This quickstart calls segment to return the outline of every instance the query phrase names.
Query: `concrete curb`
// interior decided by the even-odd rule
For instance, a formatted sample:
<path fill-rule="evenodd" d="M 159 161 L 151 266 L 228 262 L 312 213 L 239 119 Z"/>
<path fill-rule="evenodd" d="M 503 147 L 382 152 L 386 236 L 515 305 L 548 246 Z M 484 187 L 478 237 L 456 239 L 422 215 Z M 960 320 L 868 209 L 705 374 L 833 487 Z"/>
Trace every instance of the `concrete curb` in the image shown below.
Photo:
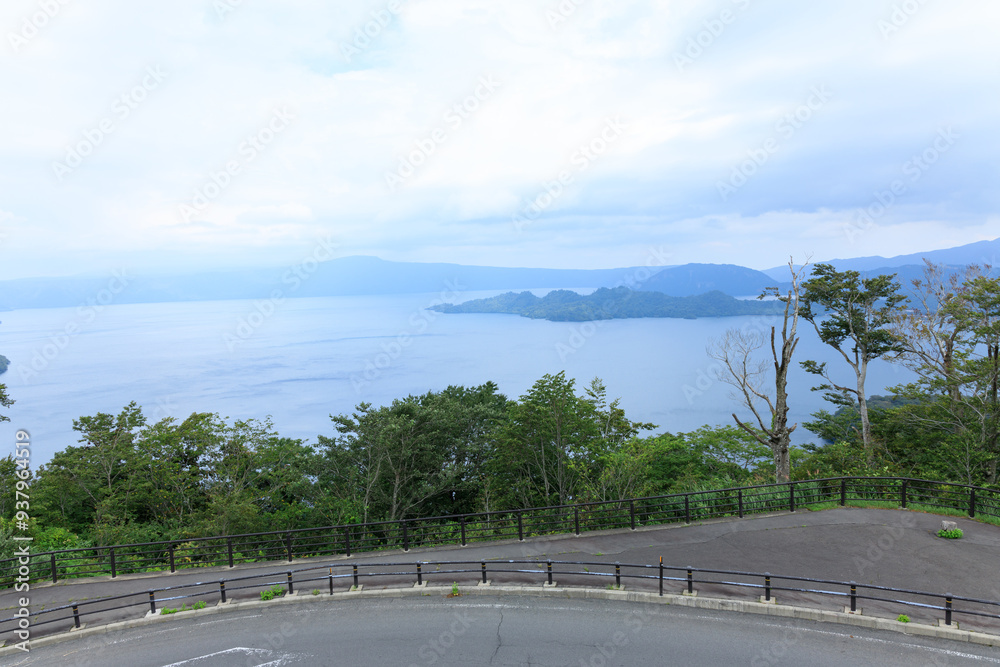
<path fill-rule="evenodd" d="M 503 586 L 491 585 L 487 587 L 475 586 L 459 586 L 460 595 L 474 597 L 547 597 L 567 599 L 582 599 L 684 606 L 694 608 L 755 614 L 839 624 L 989 646 L 1000 646 L 1000 635 L 961 630 L 956 626 L 933 626 L 855 614 L 768 603 L 676 594 L 658 594 L 635 591 L 599 589 L 578 587 L 568 588 L 541 586 Z M 100 626 L 84 627 L 30 641 L 29 647 L 34 648 L 98 636 L 194 616 L 205 616 L 240 610 L 252 610 L 267 606 L 290 605 L 322 601 L 349 601 L 361 598 L 384 598 L 427 597 L 439 590 L 443 596 L 452 591 L 451 586 L 430 588 L 408 588 L 374 589 L 305 595 L 288 595 L 269 601 L 253 600 L 238 602 L 230 601 L 195 611 L 178 612 L 166 615 L 158 614 Z M 0 656 L 23 655 L 23 651 L 12 645 L 0 648 Z"/>

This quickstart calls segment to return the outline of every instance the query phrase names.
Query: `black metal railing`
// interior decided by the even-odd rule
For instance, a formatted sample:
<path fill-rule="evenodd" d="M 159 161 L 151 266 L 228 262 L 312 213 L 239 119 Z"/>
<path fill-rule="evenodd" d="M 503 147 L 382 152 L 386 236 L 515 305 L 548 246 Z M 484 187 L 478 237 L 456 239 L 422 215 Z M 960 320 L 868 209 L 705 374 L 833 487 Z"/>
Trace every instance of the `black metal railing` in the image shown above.
<path fill-rule="evenodd" d="M 298 590 L 300 595 L 343 592 L 360 590 L 366 581 L 375 581 L 382 589 L 443 582 L 442 592 L 461 581 L 463 586 L 489 582 L 570 587 L 600 585 L 621 590 L 627 581 L 636 590 L 660 595 L 709 591 L 714 597 L 735 598 L 750 596 L 765 603 L 775 601 L 774 593 L 789 594 L 796 606 L 827 607 L 834 605 L 838 611 L 859 611 L 859 602 L 877 605 L 865 613 L 893 618 L 900 609 L 932 616 L 950 626 L 959 615 L 968 622 L 977 621 L 992 630 L 1000 629 L 1000 601 L 848 582 L 754 572 L 698 568 L 657 563 L 648 564 L 520 559 L 516 560 L 432 561 L 373 563 L 332 562 L 297 569 L 151 589 L 97 599 L 91 599 L 0 619 L 0 635 L 9 645 L 16 642 L 18 629 L 30 628 L 31 638 L 80 627 L 88 616 L 95 622 L 110 622 L 136 617 L 129 611 L 137 608 L 154 613 L 169 613 L 185 609 L 188 601 L 197 606 L 226 602 L 233 598 L 256 598 L 269 589 L 276 597 Z"/>
<path fill-rule="evenodd" d="M 510 539 L 522 540 L 539 536 L 658 525 L 784 511 L 822 504 L 872 503 L 877 506 L 925 508 L 956 511 L 972 517 L 1000 519 L 1000 491 L 966 485 L 905 478 L 839 477 L 612 501 L 389 521 L 133 544 L 82 548 L 30 554 L 27 565 L 18 558 L 0 560 L 0 588 L 10 588 L 16 583 L 104 575 L 108 576 L 215 566 L 234 567 L 241 563 L 287 561 L 311 557 L 345 556 L 382 550 L 452 545 Z"/>

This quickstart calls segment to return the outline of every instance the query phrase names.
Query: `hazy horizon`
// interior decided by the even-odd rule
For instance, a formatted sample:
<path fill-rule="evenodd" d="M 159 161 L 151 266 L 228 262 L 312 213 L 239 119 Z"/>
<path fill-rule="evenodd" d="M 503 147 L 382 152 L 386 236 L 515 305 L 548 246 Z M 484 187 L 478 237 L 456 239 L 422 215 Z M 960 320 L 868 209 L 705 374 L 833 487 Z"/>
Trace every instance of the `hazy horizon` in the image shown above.
<path fill-rule="evenodd" d="M 855 0 L 835 4 L 762 3 L 751 0 L 513 0 L 500 4 L 481 0 L 359 0 L 350 4 L 292 0 L 277 6 L 228 0 L 179 0 L 164 6 L 113 0 L 85 3 L 10 0 L 0 10 L 0 76 L 8 99 L 0 115 L 12 132 L 0 148 L 0 279 L 109 274 L 117 269 L 146 274 L 294 265 L 323 242 L 336 245 L 336 256 L 371 255 L 387 260 L 503 267 L 603 269 L 645 265 L 650 248 L 666 248 L 667 264 L 716 263 L 767 269 L 795 260 L 897 255 L 953 247 L 1000 236 L 998 88 L 990 85 L 1000 50 L 994 36 L 1000 5 L 980 0 L 939 3 Z"/>

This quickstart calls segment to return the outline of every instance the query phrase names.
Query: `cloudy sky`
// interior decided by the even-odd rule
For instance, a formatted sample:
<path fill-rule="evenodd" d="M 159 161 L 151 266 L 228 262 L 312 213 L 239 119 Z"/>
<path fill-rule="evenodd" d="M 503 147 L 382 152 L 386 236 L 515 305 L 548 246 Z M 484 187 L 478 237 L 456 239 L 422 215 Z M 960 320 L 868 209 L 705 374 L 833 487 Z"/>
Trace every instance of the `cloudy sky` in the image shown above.
<path fill-rule="evenodd" d="M 170 0 L 4 0 L 0 13 L 0 119 L 0 279 L 132 271 L 160 272 L 291 264 L 333 238 L 341 255 L 367 254 L 397 260 L 516 266 L 597 268 L 646 264 L 653 249 L 668 248 L 671 263 L 715 262 L 766 268 L 796 259 L 902 254 L 1000 237 L 1000 43 L 996 38 L 1000 6 L 995 0 L 715 0 Z"/>

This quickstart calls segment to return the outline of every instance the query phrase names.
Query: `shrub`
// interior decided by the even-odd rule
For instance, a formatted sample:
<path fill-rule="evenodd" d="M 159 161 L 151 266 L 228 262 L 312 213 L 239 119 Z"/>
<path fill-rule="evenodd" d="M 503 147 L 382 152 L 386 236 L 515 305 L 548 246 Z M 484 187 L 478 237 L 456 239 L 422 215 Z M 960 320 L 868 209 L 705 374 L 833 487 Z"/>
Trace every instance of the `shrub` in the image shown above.
<path fill-rule="evenodd" d="M 957 528 L 952 530 L 946 530 L 942 529 L 938 531 L 937 536 L 948 539 L 959 539 L 963 537 L 963 531 Z"/>
<path fill-rule="evenodd" d="M 260 596 L 263 601 L 268 601 L 273 599 L 277 597 L 281 597 L 285 592 L 284 588 L 280 585 L 276 585 L 271 588 L 260 592 Z"/>

